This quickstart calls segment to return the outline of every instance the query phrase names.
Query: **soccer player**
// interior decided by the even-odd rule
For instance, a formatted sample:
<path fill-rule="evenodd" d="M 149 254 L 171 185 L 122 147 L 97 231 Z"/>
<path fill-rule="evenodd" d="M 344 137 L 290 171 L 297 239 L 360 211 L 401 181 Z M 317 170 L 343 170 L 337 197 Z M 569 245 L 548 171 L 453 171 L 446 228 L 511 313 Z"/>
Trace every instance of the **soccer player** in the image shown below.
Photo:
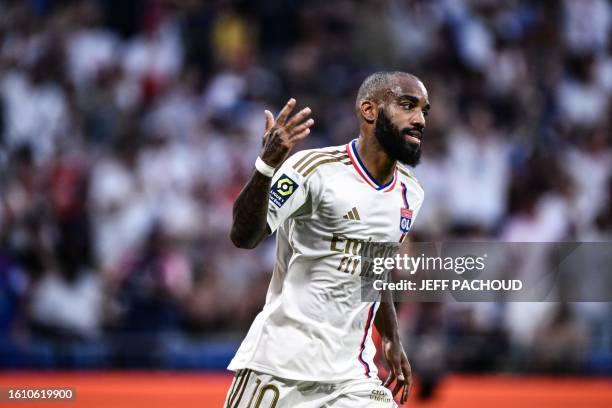
<path fill-rule="evenodd" d="M 361 300 L 359 257 L 353 249 L 358 242 L 403 242 L 423 201 L 423 190 L 407 168 L 418 164 L 421 153 L 421 141 L 429 106 L 427 91 L 422 82 L 411 74 L 400 72 L 379 72 L 367 77 L 359 89 L 355 107 L 360 129 L 359 137 L 345 145 L 302 151 L 287 158 L 294 145 L 308 135 L 314 122 L 308 106 L 290 118 L 297 101 L 290 99 L 275 119 L 266 109 L 263 149 L 256 162 L 256 169 L 234 204 L 231 240 L 239 248 L 254 248 L 267 236 L 276 231 L 276 261 L 264 308 L 258 315 L 228 368 L 236 373 L 227 395 L 225 407 L 396 407 L 393 397 L 401 390 L 401 403 L 406 401 L 412 385 L 411 368 L 401 343 L 395 309 L 391 300 L 367 302 Z M 381 336 L 383 354 L 391 372 L 383 385 L 379 379 L 374 361 L 375 348 L 370 335 L 374 324 Z M 395 382 L 392 392 L 388 389 Z"/>

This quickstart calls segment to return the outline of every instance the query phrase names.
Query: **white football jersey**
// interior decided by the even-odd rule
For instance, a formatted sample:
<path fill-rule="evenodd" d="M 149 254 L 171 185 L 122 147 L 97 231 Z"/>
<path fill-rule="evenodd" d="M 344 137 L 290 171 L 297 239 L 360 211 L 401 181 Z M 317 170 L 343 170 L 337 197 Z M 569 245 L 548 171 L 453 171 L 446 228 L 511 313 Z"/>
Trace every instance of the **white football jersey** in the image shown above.
<path fill-rule="evenodd" d="M 373 377 L 378 374 L 374 363 L 375 347 L 371 338 L 373 323 L 379 302 L 362 302 L 359 257 L 354 250 L 360 242 L 402 242 L 417 215 L 424 198 L 423 190 L 404 165 L 398 164 L 391 181 L 382 186 L 370 175 L 357 154 L 357 139 L 345 145 L 302 151 L 293 155 L 279 168 L 272 180 L 267 221 L 272 232 L 277 231 L 276 262 L 263 310 L 258 315 L 228 368 L 233 371 L 247 368 L 287 379 L 306 381 L 337 381 Z"/>

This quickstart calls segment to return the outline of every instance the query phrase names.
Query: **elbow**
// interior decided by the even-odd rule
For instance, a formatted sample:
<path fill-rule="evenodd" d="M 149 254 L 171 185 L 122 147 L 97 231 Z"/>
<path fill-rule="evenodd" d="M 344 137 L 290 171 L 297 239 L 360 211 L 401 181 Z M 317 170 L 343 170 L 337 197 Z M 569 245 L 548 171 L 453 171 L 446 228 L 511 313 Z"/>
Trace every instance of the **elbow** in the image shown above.
<path fill-rule="evenodd" d="M 253 240 L 249 240 L 242 237 L 232 228 L 232 230 L 230 234 L 230 238 L 233 244 L 236 248 L 245 249 L 252 249 L 256 247 L 257 243 L 257 242 Z"/>

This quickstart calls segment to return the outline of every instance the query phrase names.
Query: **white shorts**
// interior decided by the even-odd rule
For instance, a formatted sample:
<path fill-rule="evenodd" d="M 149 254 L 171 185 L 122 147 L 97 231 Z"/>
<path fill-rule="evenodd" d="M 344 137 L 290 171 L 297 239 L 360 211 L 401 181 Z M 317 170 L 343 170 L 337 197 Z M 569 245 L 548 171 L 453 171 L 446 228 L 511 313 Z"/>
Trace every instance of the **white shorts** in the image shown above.
<path fill-rule="evenodd" d="M 379 379 L 371 379 L 351 380 L 332 383 L 311 382 L 288 380 L 248 369 L 237 370 L 228 392 L 224 406 L 226 408 L 320 408 L 324 407 L 343 408 L 364 408 L 368 407 L 383 408 L 392 408 L 397 407 L 390 390 L 384 387 Z"/>

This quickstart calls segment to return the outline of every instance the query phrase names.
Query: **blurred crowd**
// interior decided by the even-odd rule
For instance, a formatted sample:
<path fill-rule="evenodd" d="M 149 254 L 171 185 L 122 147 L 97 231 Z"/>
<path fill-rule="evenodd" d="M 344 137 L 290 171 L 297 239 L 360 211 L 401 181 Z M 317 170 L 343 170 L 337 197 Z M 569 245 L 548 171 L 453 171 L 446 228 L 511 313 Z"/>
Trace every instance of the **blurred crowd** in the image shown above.
<path fill-rule="evenodd" d="M 609 241 L 612 235 L 612 5 L 606 0 L 546 2 L 523 0 L 313 0 L 209 1 L 187 0 L 0 0 L 0 367 L 222 366 L 262 305 L 274 260 L 273 238 L 251 252 L 234 249 L 228 237 L 233 200 L 252 171 L 260 147 L 266 109 L 276 110 L 290 97 L 311 108 L 317 124 L 301 148 L 343 144 L 358 135 L 353 99 L 362 80 L 377 69 L 414 72 L 428 87 L 432 109 L 425 134 L 423 162 L 414 170 L 426 192 L 426 200 L 412 233 L 415 241 L 474 238 L 509 241 Z M 417 370 L 434 378 L 446 370 L 526 370 L 562 372 L 612 371 L 612 311 L 609 304 L 461 304 L 457 305 L 401 304 L 399 313 Z"/>

